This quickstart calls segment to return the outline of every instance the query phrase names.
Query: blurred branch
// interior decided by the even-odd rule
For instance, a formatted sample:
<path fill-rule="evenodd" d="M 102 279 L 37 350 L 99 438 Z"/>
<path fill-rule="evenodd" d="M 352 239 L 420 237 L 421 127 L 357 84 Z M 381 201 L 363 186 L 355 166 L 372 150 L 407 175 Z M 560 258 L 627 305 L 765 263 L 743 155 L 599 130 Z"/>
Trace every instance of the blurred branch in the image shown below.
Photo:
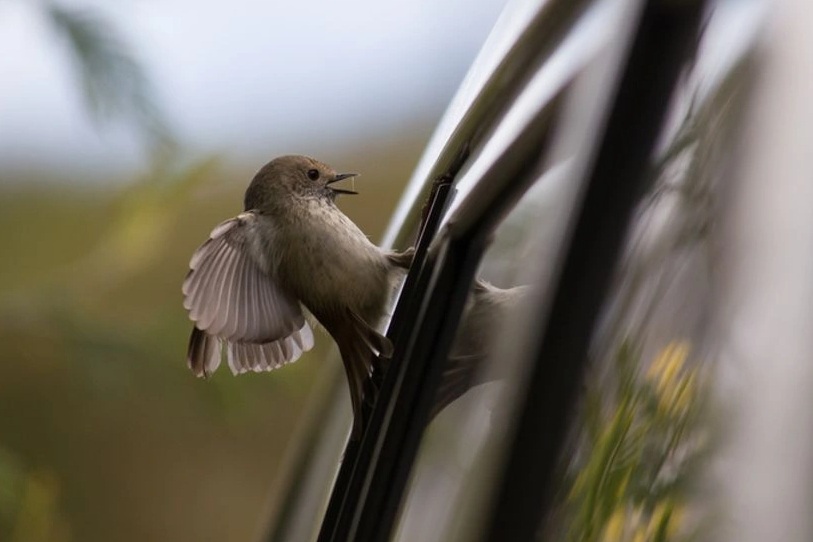
<path fill-rule="evenodd" d="M 87 108 L 96 122 L 107 122 L 114 118 L 125 118 L 134 123 L 153 154 L 162 155 L 173 149 L 177 143 L 165 120 L 165 116 L 156 102 L 154 90 L 143 67 L 119 36 L 119 32 L 111 22 L 96 10 L 86 8 L 68 8 L 49 3 L 45 7 L 46 17 L 55 31 L 65 39 L 74 61 L 77 79 L 82 88 Z"/>

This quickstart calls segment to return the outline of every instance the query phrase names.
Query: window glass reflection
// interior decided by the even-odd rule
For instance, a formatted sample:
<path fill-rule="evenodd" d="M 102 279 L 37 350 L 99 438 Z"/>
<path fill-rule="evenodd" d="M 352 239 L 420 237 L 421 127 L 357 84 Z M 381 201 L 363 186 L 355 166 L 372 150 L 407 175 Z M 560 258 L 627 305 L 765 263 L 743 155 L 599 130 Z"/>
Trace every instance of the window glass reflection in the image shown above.
<path fill-rule="evenodd" d="M 652 166 L 651 189 L 641 200 L 603 316 L 592 345 L 592 361 L 571 442 L 562 459 L 562 479 L 553 513 L 545 525 L 541 539 L 634 541 L 641 540 L 686 540 L 708 537 L 719 524 L 716 505 L 702 497 L 700 481 L 719 447 L 723 415 L 719 398 L 712 396 L 714 369 L 720 351 L 720 331 L 714 323 L 724 260 L 728 249 L 719 224 L 726 210 L 726 165 L 733 153 L 733 143 L 752 60 L 743 46 L 738 57 L 729 57 L 732 34 L 709 33 L 709 29 L 720 29 L 722 20 L 746 20 L 726 1 L 707 26 L 698 61 L 678 94 L 662 137 L 664 142 Z M 736 43 L 745 44 L 749 29 L 740 25 Z M 754 9 L 755 2 L 739 4 L 740 10 Z M 716 57 L 725 52 L 725 63 Z"/>
<path fill-rule="evenodd" d="M 543 252 L 553 252 L 563 233 L 573 189 L 567 183 L 567 165 L 557 165 L 541 175 L 495 232 L 491 244 L 482 261 L 468 299 L 434 404 L 431 421 L 426 430 L 395 536 L 395 540 L 446 540 L 455 526 L 449 522 L 454 518 L 453 508 L 462 498 L 461 492 L 483 459 L 483 454 L 499 417 L 493 413 L 505 403 L 507 379 L 516 368 L 512 363 L 501 364 L 488 359 L 503 323 L 518 318 L 527 299 L 532 295 L 533 285 L 518 283 L 522 262 L 545 260 Z"/>
<path fill-rule="evenodd" d="M 730 158 L 752 59 L 749 54 L 761 2 L 715 2 L 697 55 L 677 90 L 651 169 L 650 190 L 640 201 L 612 287 L 591 345 L 591 362 L 568 447 L 563 455 L 553 512 L 539 529 L 541 540 L 684 540 L 705 535 L 714 525 L 715 503 L 703 502 L 695 488 L 717 446 L 722 408 L 711 394 L 713 371 L 720 347 L 714 316 L 721 264 L 727 250 L 718 225 L 725 208 L 725 187 L 720 181 Z M 477 539 L 472 514 L 460 513 L 461 507 L 479 511 L 492 492 L 493 460 L 501 452 L 499 436 L 507 423 L 505 403 L 521 388 L 521 371 L 500 358 L 466 367 L 463 356 L 452 356 L 433 418 L 425 433 L 393 540 L 430 540 Z M 466 309 L 472 311 L 478 296 L 505 301 L 503 308 L 491 311 L 497 319 L 522 325 L 523 302 L 544 299 L 534 285 L 522 283 L 523 266 L 545 260 L 543 252 L 553 261 L 570 212 L 566 162 L 545 172 L 498 229 L 477 275 L 490 286 L 475 284 Z M 465 317 L 458 334 L 468 328 L 506 329 L 491 323 L 467 325 Z M 480 341 L 489 341 L 488 333 L 475 333 Z M 515 372 L 508 375 L 501 364 Z"/>
<path fill-rule="evenodd" d="M 491 352 L 502 351 L 502 343 L 511 340 L 512 331 L 543 325 L 522 318 L 532 303 L 543 303 L 550 285 L 580 190 L 574 165 L 586 151 L 585 141 L 592 141 L 607 95 L 607 82 L 617 76 L 610 67 L 620 60 L 621 25 L 630 25 L 629 13 L 636 2 L 610 0 L 593 3 L 568 38 L 570 44 L 590 44 L 589 54 L 569 58 L 570 63 L 579 61 L 562 99 L 550 148 L 538 150 L 542 169 L 535 174 L 536 180 L 496 230 L 478 271 L 444 374 L 431 421 L 423 435 L 407 492 L 402 502 L 393 540 L 444 541 L 477 537 L 483 508 L 493 490 L 493 475 L 518 398 L 524 390 L 530 355 L 493 356 Z"/>

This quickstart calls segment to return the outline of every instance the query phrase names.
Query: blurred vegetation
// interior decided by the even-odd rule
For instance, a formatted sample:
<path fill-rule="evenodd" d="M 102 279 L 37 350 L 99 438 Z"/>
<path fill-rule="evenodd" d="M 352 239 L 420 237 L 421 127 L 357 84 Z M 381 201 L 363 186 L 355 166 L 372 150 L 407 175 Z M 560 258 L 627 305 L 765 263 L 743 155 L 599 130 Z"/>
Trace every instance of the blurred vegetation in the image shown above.
<path fill-rule="evenodd" d="M 331 341 L 325 336 L 317 336 L 317 349 L 283 371 L 235 378 L 221 370 L 209 381 L 195 380 L 184 364 L 189 324 L 181 303 L 180 287 L 191 253 L 215 224 L 239 211 L 251 170 L 227 172 L 215 160 L 205 159 L 174 170 L 165 168 L 117 189 L 42 183 L 0 186 L 0 250 L 8 256 L 0 270 L 0 354 L 6 360 L 0 395 L 0 540 L 28 541 L 69 539 L 74 540 L 248 540 L 263 517 L 263 508 L 282 456 Z M 339 203 L 373 238 L 382 231 L 420 146 L 417 141 L 392 148 L 368 148 L 363 160 L 351 156 L 341 162 L 363 171 L 369 182 L 358 186 L 362 195 Z M 396 182 L 374 182 L 389 177 Z"/>
<path fill-rule="evenodd" d="M 695 529 L 687 514 L 688 486 L 708 441 L 699 420 L 707 389 L 706 379 L 697 364 L 687 365 L 690 345 L 684 342 L 672 342 L 665 347 L 650 364 L 645 364 L 629 342 L 622 345 L 616 356 L 617 385 L 614 390 L 592 385 L 588 390 L 581 437 L 584 441 L 583 453 L 570 463 L 564 510 L 568 530 L 560 538 L 576 542 L 610 542 L 681 541 L 694 539 Z M 649 365 L 645 375 L 640 375 L 637 368 Z"/>
<path fill-rule="evenodd" d="M 83 89 L 89 114 L 99 121 L 120 120 L 138 131 L 149 153 L 144 173 L 137 177 L 90 187 L 66 171 L 54 172 L 53 178 L 14 179 L 4 175 L 0 190 L 0 250 L 5 256 L 0 271 L 0 355 L 5 361 L 0 387 L 0 541 L 22 542 L 115 540 L 128 541 L 194 541 L 251 540 L 265 520 L 265 507 L 287 445 L 320 368 L 332 344 L 327 336 L 318 336 L 316 349 L 283 371 L 235 378 L 221 370 L 210 381 L 195 380 L 184 364 L 190 324 L 181 303 L 180 287 L 192 252 L 218 222 L 241 211 L 242 194 L 251 176 L 270 156 L 244 166 L 226 165 L 217 157 L 190 158 L 182 151 L 159 106 L 146 72 L 107 19 L 98 11 L 35 3 L 60 36 L 74 64 L 77 83 Z M 319 158 L 365 175 L 357 185 L 362 195 L 340 201 L 340 206 L 374 239 L 383 229 L 426 137 L 413 130 L 397 138 Z"/>
<path fill-rule="evenodd" d="M 714 249 L 720 237 L 716 221 L 721 167 L 728 155 L 749 67 L 747 55 L 733 64 L 704 94 L 699 91 L 703 78 L 687 76 L 686 93 L 682 96 L 683 114 L 651 170 L 651 187 L 639 206 L 638 224 L 629 232 L 627 252 L 618 271 L 613 300 L 595 345 L 609 345 L 609 364 L 599 355 L 586 382 L 585 404 L 577 424 L 576 455 L 567 458 L 560 506 L 547 527 L 555 539 L 577 542 L 681 542 L 706 538 L 721 524 L 713 503 L 702 500 L 700 479 L 722 437 L 723 404 L 713 403 L 714 335 L 707 318 L 718 261 Z"/>
<path fill-rule="evenodd" d="M 175 137 L 167 124 L 167 119 L 160 107 L 150 80 L 144 68 L 121 37 L 121 33 L 101 11 L 88 6 L 71 7 L 46 1 L 39 4 L 45 18 L 57 35 L 63 38 L 68 52 L 73 62 L 75 77 L 84 97 L 86 107 L 92 118 L 100 123 L 118 119 L 126 122 L 136 129 L 153 154 L 169 152 L 175 145 Z"/>

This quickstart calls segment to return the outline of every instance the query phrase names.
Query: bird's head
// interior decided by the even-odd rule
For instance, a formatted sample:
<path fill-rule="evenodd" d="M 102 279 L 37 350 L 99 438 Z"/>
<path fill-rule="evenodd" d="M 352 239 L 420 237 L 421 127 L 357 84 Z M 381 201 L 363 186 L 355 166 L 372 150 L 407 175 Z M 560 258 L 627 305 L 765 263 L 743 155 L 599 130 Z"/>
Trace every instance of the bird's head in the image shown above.
<path fill-rule="evenodd" d="M 306 156 L 290 155 L 274 159 L 258 171 L 245 193 L 245 210 L 257 209 L 261 210 L 287 201 L 292 197 L 323 199 L 333 202 L 338 194 L 357 194 L 355 191 L 337 187 L 334 183 L 358 175 L 354 173 L 338 173 L 328 165 Z"/>

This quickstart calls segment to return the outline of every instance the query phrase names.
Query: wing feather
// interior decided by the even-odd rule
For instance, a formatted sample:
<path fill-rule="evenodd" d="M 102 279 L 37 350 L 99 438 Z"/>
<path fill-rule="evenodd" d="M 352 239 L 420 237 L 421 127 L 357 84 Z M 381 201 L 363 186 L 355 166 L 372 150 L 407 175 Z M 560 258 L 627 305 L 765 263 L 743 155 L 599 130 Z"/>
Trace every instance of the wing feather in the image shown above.
<path fill-rule="evenodd" d="M 302 329 L 288 337 L 275 341 L 259 344 L 226 341 L 226 355 L 227 363 L 232 373 L 236 375 L 248 372 L 260 372 L 269 371 L 297 360 L 306 349 L 301 348 L 299 344 L 310 344 L 302 337 L 313 336 L 309 326 L 305 324 Z"/>
<path fill-rule="evenodd" d="M 266 371 L 296 360 L 304 352 L 313 347 L 313 334 L 303 315 L 299 301 L 275 282 L 273 276 L 263 270 L 251 254 L 249 238 L 253 228 L 258 228 L 257 217 L 253 212 L 246 212 L 217 226 L 208 239 L 193 255 L 190 262 L 190 270 L 183 284 L 184 304 L 196 326 L 190 339 L 188 362 L 193 371 L 200 376 L 209 376 L 220 363 L 222 355 L 220 344 L 225 344 L 225 357 L 232 372 L 237 375 L 249 371 Z"/>
<path fill-rule="evenodd" d="M 209 335 L 195 327 L 191 334 L 187 357 L 187 362 L 190 369 L 198 376 L 204 377 L 213 373 L 218 367 L 221 361 L 221 341 L 217 338 Z"/>

